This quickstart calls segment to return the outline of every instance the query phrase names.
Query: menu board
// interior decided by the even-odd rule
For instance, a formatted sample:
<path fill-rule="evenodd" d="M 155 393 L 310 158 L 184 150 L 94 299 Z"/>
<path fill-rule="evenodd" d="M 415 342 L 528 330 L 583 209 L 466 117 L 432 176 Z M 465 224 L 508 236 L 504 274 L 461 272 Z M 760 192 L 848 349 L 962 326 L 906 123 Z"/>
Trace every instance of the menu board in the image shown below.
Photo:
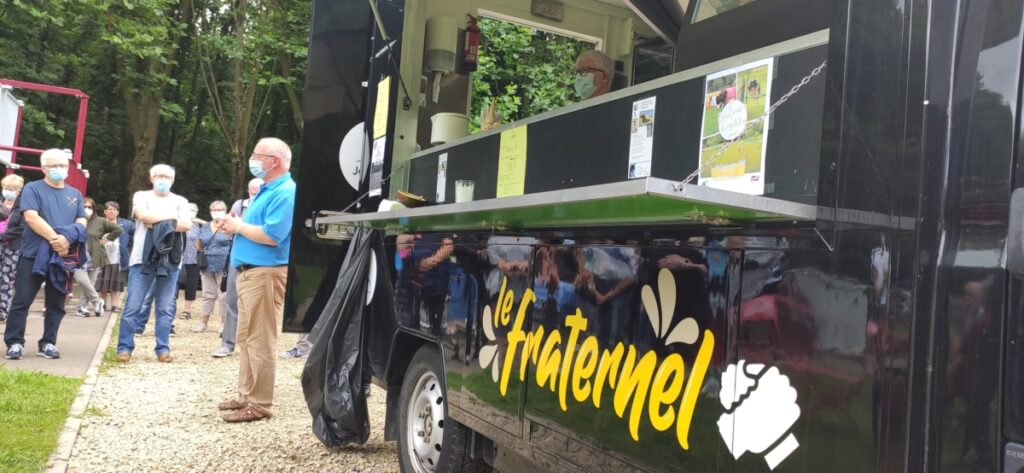
<path fill-rule="evenodd" d="M 390 82 L 390 77 L 385 77 L 378 85 L 376 92 L 376 105 L 374 110 L 373 125 L 373 138 L 378 138 L 384 136 L 387 131 L 387 121 L 389 110 Z"/>
<path fill-rule="evenodd" d="M 500 137 L 496 197 L 518 196 L 524 194 L 527 153 L 527 126 L 522 126 L 504 131 Z"/>

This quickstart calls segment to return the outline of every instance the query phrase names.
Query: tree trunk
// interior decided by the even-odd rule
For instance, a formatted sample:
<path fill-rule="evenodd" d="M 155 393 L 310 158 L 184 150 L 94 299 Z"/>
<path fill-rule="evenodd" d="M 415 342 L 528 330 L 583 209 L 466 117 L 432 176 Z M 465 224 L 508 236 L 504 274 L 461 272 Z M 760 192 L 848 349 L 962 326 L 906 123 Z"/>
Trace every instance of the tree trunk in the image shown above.
<path fill-rule="evenodd" d="M 136 115 L 137 119 L 132 122 L 131 127 L 133 142 L 133 151 L 131 179 L 128 191 L 129 196 L 137 191 L 148 189 L 152 187 L 149 177 L 149 170 L 152 166 L 159 126 L 159 104 L 153 104 L 149 101 L 145 101 L 148 106 L 143 106 Z"/>
<path fill-rule="evenodd" d="M 284 84 L 284 86 L 290 106 L 291 106 L 292 116 L 296 130 L 301 130 L 302 126 L 302 112 L 301 103 L 293 86 L 290 81 Z M 282 52 L 279 55 L 279 60 L 282 70 L 282 76 L 287 79 L 291 79 L 291 58 L 289 54 Z"/>
<path fill-rule="evenodd" d="M 232 181 L 231 194 L 235 199 L 245 195 L 245 187 L 250 177 L 248 169 L 247 157 L 248 153 L 243 152 L 232 155 Z"/>

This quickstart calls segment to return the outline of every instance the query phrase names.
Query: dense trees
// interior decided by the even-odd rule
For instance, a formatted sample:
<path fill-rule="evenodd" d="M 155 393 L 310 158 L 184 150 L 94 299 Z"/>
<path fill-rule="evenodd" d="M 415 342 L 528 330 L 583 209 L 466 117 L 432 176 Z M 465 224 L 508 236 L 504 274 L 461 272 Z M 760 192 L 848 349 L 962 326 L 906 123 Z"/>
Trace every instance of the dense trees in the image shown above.
<path fill-rule="evenodd" d="M 79 88 L 91 96 L 82 164 L 91 171 L 89 194 L 99 199 L 126 202 L 132 192 L 148 186 L 147 169 L 155 162 L 167 162 L 179 169 L 175 190 L 204 206 L 213 199 L 232 199 L 239 195 L 248 177 L 244 163 L 257 136 L 274 135 L 297 144 L 301 119 L 300 96 L 304 79 L 310 2 L 300 0 L 8 0 L 0 6 L 0 77 Z M 20 144 L 38 148 L 57 147 L 72 148 L 77 102 L 70 98 L 20 91 L 15 92 L 26 104 Z M 21 156 L 32 163 L 37 158 Z"/>
<path fill-rule="evenodd" d="M 475 133 L 479 128 L 482 113 L 493 98 L 502 123 L 507 123 L 551 110 L 575 102 L 573 84 L 576 58 L 583 52 L 594 48 L 593 44 L 585 41 L 495 19 L 481 17 L 479 23 L 483 40 L 478 69 L 473 75 L 473 101 L 471 105 L 471 128 Z"/>

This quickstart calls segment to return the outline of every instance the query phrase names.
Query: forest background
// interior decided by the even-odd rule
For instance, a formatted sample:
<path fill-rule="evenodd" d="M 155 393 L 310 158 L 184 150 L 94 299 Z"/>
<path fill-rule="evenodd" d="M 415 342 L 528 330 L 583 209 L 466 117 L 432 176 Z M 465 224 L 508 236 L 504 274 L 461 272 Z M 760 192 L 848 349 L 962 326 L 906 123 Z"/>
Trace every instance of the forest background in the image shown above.
<path fill-rule="evenodd" d="M 155 163 L 169 163 L 178 170 L 174 190 L 205 209 L 213 199 L 230 201 L 241 196 L 249 176 L 246 162 L 256 138 L 276 135 L 297 148 L 310 21 L 309 0 L 8 0 L 0 3 L 0 77 L 79 89 L 90 97 L 82 166 L 90 171 L 88 194 L 98 201 L 115 200 L 127 205 L 133 191 L 149 188 L 148 169 Z M 14 94 L 25 103 L 19 145 L 37 148 L 73 148 L 78 102 L 74 97 L 45 94 L 16 89 Z M 38 165 L 38 157 L 20 154 L 18 161 Z M 27 172 L 26 180 L 39 179 L 38 173 Z"/>

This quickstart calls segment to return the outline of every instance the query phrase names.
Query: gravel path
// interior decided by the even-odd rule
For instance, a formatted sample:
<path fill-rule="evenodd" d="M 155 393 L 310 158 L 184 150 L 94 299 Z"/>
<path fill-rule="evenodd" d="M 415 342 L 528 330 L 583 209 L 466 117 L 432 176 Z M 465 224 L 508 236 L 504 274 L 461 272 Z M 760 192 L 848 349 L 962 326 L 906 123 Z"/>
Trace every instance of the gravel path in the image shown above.
<path fill-rule="evenodd" d="M 238 356 L 214 359 L 209 354 L 219 346 L 219 321 L 211 320 L 209 333 L 191 333 L 194 321 L 176 321 L 179 335 L 171 339 L 171 348 L 177 359 L 171 364 L 157 363 L 153 350 L 152 322 L 144 334 L 137 338 L 135 355 L 129 364 L 113 366 L 101 372 L 71 457 L 69 472 L 356 472 L 398 471 L 395 443 L 383 441 L 385 392 L 374 385 L 369 404 L 372 432 L 366 445 L 334 449 L 325 448 L 311 432 L 311 418 L 302 396 L 300 376 L 304 359 L 278 360 L 274 407 L 275 417 L 270 420 L 244 424 L 228 424 L 222 421 L 215 404 L 232 396 L 238 370 Z M 290 349 L 297 335 L 284 334 L 279 337 L 278 352 Z"/>

